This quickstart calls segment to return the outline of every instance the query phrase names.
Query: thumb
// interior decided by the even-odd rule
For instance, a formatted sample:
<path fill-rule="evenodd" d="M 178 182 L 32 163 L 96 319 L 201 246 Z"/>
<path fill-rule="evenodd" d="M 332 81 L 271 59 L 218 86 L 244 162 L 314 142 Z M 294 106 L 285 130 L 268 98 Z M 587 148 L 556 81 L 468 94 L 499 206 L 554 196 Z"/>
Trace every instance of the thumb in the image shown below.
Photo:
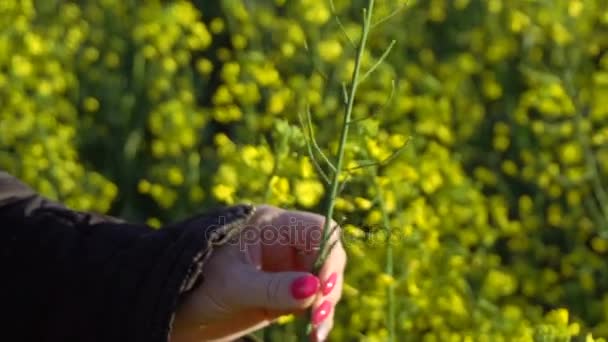
<path fill-rule="evenodd" d="M 243 284 L 247 290 L 242 293 L 241 305 L 250 308 L 263 308 L 268 310 L 289 311 L 297 311 L 306 308 L 311 305 L 319 292 L 320 286 L 320 281 L 315 275 L 305 272 L 266 272 L 258 270 L 253 270 L 244 274 Z"/>

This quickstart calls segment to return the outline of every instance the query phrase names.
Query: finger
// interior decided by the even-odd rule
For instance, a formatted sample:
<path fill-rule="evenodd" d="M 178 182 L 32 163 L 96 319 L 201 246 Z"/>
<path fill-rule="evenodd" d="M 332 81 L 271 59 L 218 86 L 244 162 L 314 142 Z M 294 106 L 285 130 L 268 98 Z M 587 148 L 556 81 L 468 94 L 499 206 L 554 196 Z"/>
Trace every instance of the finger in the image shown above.
<path fill-rule="evenodd" d="M 274 217 L 272 224 L 282 230 L 284 236 L 288 237 L 288 242 L 296 251 L 296 262 L 300 269 L 310 270 L 317 258 L 322 244 L 325 225 L 325 218 L 321 215 L 300 211 L 285 211 Z M 339 245 L 340 229 L 336 222 L 332 220 L 330 224 L 327 228 L 330 235 L 327 242 L 324 244 L 324 248 L 328 248 L 336 241 Z"/>
<path fill-rule="evenodd" d="M 277 310 L 291 312 L 299 311 L 308 307 L 313 303 L 316 295 L 319 291 L 320 286 L 320 282 L 319 278 L 309 273 L 303 272 L 266 272 L 254 269 L 242 271 L 239 281 L 242 287 L 242 289 L 234 300 L 234 305 L 239 305 L 243 308 L 262 308 L 268 310 Z"/>
<path fill-rule="evenodd" d="M 342 281 L 340 279 L 332 293 L 326 296 L 320 296 L 315 300 L 311 314 L 312 331 L 310 337 L 311 341 L 325 341 L 333 326 L 333 318 L 335 314 L 336 306 L 340 300 L 342 288 Z"/>
<path fill-rule="evenodd" d="M 313 327 L 318 327 L 326 321 L 331 319 L 335 310 L 336 305 L 340 302 L 343 285 L 343 276 L 341 273 L 337 275 L 336 280 L 336 284 L 333 289 L 329 294 L 317 296 L 312 306 L 311 317 L 311 322 L 313 323 Z"/>
<path fill-rule="evenodd" d="M 346 263 L 346 254 L 342 246 L 336 245 L 323 266 L 320 272 L 321 286 L 321 295 L 316 298 L 313 308 L 311 319 L 313 323 L 313 330 L 310 337 L 312 341 L 325 341 L 333 326 L 333 319 L 336 307 L 341 298 L 343 284 L 344 270 Z"/>
<path fill-rule="evenodd" d="M 262 266 L 264 270 L 277 272 L 282 271 L 310 271 L 317 257 L 322 236 L 324 218 L 316 214 L 300 211 L 288 211 L 275 207 L 263 205 L 256 207 L 256 212 L 248 224 L 251 229 L 259 233 L 258 242 L 262 244 L 261 254 Z M 247 234 L 253 236 L 253 231 Z"/>
<path fill-rule="evenodd" d="M 334 315 L 335 311 L 332 310 L 327 319 L 317 326 L 315 326 L 311 332 L 310 340 L 314 342 L 321 342 L 326 341 L 333 327 L 334 323 Z"/>
<path fill-rule="evenodd" d="M 264 205 L 256 207 L 256 212 L 249 224 L 262 228 L 267 227 L 271 227 L 284 234 L 280 234 L 281 241 L 295 247 L 311 249 L 319 245 L 324 222 L 324 217 L 320 215 L 303 211 L 288 211 L 280 208 Z"/>
<path fill-rule="evenodd" d="M 297 254 L 296 255 L 296 261 L 298 265 L 304 269 L 312 269 L 319 256 L 318 256 L 321 251 L 321 241 L 323 238 L 323 232 L 325 219 L 323 218 L 322 223 L 309 225 L 306 232 L 306 237 L 307 241 L 302 244 L 296 245 Z M 340 235 L 340 227 L 333 220 L 328 229 L 331 235 L 329 236 L 328 240 L 322 247 L 329 251 L 337 248 L 341 248 Z"/>
<path fill-rule="evenodd" d="M 324 265 L 320 268 L 319 277 L 321 281 L 321 291 L 324 296 L 326 296 L 334 292 L 341 292 L 336 287 L 342 283 L 343 279 L 343 274 L 346 266 L 347 258 L 345 250 L 340 243 L 337 243 L 325 261 Z"/>

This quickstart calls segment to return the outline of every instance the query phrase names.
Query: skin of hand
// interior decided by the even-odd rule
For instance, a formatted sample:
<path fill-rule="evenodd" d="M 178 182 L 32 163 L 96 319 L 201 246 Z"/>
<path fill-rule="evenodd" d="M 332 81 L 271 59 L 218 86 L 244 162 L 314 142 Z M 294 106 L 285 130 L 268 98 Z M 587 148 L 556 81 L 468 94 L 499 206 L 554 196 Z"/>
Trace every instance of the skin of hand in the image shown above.
<path fill-rule="evenodd" d="M 325 341 L 332 327 L 335 305 L 339 302 L 342 290 L 343 274 L 346 264 L 346 254 L 339 238 L 339 229 L 335 230 L 329 240 L 337 242 L 318 275 L 310 273 L 317 254 L 325 218 L 319 215 L 307 212 L 286 210 L 266 205 L 258 206 L 255 213 L 241 233 L 233 242 L 216 249 L 202 268 L 203 281 L 184 301 L 177 310 L 171 335 L 171 342 L 230 341 L 269 325 L 279 317 L 286 314 L 302 314 L 312 307 L 310 320 L 313 324 L 313 330 L 310 336 L 310 341 Z"/>

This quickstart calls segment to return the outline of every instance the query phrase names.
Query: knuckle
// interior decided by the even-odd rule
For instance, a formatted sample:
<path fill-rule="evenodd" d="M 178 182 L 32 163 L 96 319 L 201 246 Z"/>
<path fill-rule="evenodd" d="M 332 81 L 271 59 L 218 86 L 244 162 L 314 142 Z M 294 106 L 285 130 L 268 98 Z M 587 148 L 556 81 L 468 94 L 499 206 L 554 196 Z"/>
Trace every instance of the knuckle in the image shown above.
<path fill-rule="evenodd" d="M 266 289 L 266 302 L 267 306 L 271 306 L 275 303 L 277 303 L 280 298 L 281 280 L 277 277 L 269 277 L 269 278 Z"/>

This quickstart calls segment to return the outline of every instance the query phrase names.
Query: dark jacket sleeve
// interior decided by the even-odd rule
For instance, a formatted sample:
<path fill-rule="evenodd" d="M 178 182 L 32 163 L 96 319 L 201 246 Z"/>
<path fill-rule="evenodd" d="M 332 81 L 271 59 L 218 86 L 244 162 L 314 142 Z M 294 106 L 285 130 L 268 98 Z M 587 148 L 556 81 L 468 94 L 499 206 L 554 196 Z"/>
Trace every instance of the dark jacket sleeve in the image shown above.
<path fill-rule="evenodd" d="M 252 215 L 254 207 L 244 205 L 222 208 L 158 230 L 153 230 L 144 225 L 126 223 L 114 218 L 72 211 L 58 204 L 43 198 L 8 174 L 0 171 L 0 303 L 2 310 L 9 317 L 0 320 L 2 340 L 66 342 L 100 341 L 167 342 L 175 310 L 181 297 L 192 288 L 199 279 L 202 265 L 211 252 L 214 245 L 222 244 L 239 231 L 245 221 Z"/>

